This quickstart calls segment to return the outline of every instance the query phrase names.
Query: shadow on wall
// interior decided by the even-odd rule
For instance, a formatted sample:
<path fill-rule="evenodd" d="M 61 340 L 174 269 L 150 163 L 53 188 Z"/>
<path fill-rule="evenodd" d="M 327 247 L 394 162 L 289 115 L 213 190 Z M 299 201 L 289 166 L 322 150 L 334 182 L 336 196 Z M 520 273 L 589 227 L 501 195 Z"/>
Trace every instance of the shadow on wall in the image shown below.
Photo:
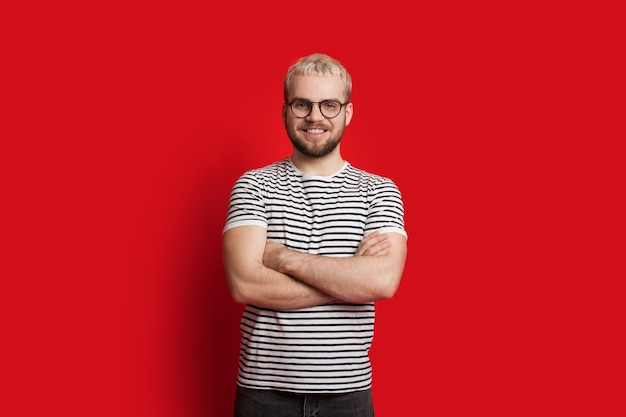
<path fill-rule="evenodd" d="M 181 268 L 185 273 L 181 304 L 182 314 L 182 354 L 179 360 L 183 366 L 185 408 L 190 410 L 189 417 L 223 416 L 232 415 L 240 340 L 239 321 L 243 308 L 231 299 L 223 269 L 221 249 L 221 233 L 226 213 L 228 193 L 232 184 L 227 181 L 216 181 L 217 176 L 209 175 L 214 184 L 198 184 L 192 188 L 189 211 L 186 215 L 185 228 L 181 241 L 179 258 L 186 264 Z"/>
<path fill-rule="evenodd" d="M 179 281 L 174 285 L 181 292 L 177 307 L 176 331 L 179 335 L 179 355 L 172 362 L 181 366 L 174 372 L 182 377 L 180 396 L 181 408 L 189 411 L 179 415 L 187 417 L 226 416 L 233 414 L 233 409 L 238 365 L 240 334 L 239 323 L 244 306 L 236 303 L 231 299 L 223 268 L 221 246 L 222 241 L 221 234 L 225 221 L 230 191 L 235 181 L 245 170 L 262 165 L 277 158 L 275 149 L 253 141 L 253 147 L 244 152 L 213 153 L 206 149 L 188 157 L 190 162 L 182 170 L 184 178 L 175 184 L 173 192 L 176 201 L 182 202 L 175 215 L 177 244 L 169 244 L 178 265 L 173 269 L 176 276 L 169 276 L 169 280 Z M 243 146 L 237 140 L 238 134 L 234 134 L 225 142 Z"/>

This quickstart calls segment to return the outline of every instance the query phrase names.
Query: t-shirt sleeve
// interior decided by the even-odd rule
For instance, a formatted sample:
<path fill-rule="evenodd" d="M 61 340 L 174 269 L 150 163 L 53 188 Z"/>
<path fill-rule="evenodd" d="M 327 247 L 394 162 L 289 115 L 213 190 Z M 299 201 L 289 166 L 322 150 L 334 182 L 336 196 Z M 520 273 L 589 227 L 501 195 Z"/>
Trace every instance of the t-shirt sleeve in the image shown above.
<path fill-rule="evenodd" d="M 265 200 L 260 182 L 252 172 L 247 172 L 240 177 L 235 183 L 231 190 L 226 220 L 222 233 L 235 227 L 250 225 L 255 225 L 267 228 L 267 219 L 265 209 Z"/>
<path fill-rule="evenodd" d="M 375 231 L 379 231 L 383 233 L 392 232 L 398 233 L 407 238 L 408 236 L 405 229 L 404 216 L 404 207 L 402 197 L 399 189 L 395 183 L 389 179 L 385 178 L 372 186 L 370 197 L 369 210 L 365 233 L 366 235 Z"/>

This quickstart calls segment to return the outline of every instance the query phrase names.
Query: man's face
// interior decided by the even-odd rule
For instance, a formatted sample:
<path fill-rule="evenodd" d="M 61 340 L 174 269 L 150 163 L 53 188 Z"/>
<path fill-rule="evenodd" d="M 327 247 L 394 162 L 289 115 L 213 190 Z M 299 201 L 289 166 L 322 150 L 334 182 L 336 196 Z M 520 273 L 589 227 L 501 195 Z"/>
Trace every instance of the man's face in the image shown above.
<path fill-rule="evenodd" d="M 299 99 L 307 100 L 314 103 L 309 115 L 304 118 L 297 118 L 292 112 L 288 105 L 283 106 L 283 118 L 287 133 L 296 150 L 306 156 L 313 157 L 323 157 L 335 150 L 343 135 L 345 127 L 349 124 L 352 117 L 352 104 L 350 103 L 343 107 L 338 116 L 330 119 L 321 114 L 318 102 L 326 100 L 335 100 L 341 103 L 345 103 L 344 85 L 341 79 L 337 77 L 322 77 L 298 75 L 293 78 L 292 88 L 288 95 L 289 102 Z"/>

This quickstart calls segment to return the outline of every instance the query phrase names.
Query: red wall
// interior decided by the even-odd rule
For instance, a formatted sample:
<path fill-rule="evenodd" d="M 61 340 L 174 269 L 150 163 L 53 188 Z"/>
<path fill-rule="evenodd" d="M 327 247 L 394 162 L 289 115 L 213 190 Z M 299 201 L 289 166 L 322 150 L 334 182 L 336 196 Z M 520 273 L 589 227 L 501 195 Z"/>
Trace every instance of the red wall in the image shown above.
<path fill-rule="evenodd" d="M 325 52 L 341 60 L 353 74 L 355 115 L 341 145 L 345 158 L 356 166 L 393 178 L 403 191 L 410 251 L 402 284 L 395 299 L 380 303 L 373 351 L 376 416 L 499 416 L 610 415 L 624 389 L 604 381 L 623 376 L 622 322 L 615 321 L 623 302 L 614 284 L 616 259 L 624 247 L 603 244 L 613 236 L 623 241 L 619 184 L 612 182 L 624 164 L 613 144 L 612 120 L 621 113 L 604 105 L 604 92 L 615 91 L 618 69 L 609 40 L 618 27 L 612 11 L 538 6 L 464 5 L 305 3 L 284 2 L 278 7 L 259 3 L 210 5 L 206 2 L 87 4 L 78 2 L 7 10 L 7 68 L 3 135 L 4 251 L 3 379 L 8 385 L 0 405 L 3 415 L 199 417 L 231 415 L 238 352 L 240 307 L 230 300 L 221 265 L 221 234 L 230 186 L 243 171 L 287 156 L 291 150 L 281 122 L 282 78 L 288 66 L 305 53 Z"/>

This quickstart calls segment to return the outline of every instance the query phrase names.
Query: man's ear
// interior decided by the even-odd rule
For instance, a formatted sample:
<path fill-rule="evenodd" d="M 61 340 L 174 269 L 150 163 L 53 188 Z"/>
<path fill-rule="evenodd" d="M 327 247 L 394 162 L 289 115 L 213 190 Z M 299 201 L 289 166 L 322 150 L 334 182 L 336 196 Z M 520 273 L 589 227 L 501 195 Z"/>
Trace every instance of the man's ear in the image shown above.
<path fill-rule="evenodd" d="M 286 118 L 287 104 L 283 103 L 282 110 L 282 119 L 284 125 L 286 122 Z"/>
<path fill-rule="evenodd" d="M 351 102 L 347 104 L 345 108 L 346 116 L 346 120 L 345 124 L 347 127 L 350 123 L 353 116 L 353 106 L 352 102 Z"/>

